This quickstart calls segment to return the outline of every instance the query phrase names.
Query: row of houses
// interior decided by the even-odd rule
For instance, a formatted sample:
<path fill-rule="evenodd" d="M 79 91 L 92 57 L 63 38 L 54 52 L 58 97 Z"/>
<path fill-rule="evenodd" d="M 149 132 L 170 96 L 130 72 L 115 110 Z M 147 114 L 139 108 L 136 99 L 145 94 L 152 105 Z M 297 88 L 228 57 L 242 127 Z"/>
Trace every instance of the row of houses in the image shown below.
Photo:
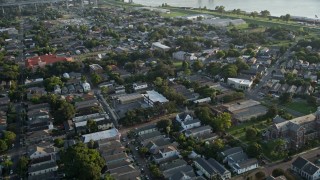
<path fill-rule="evenodd" d="M 274 84 L 267 89 L 269 89 L 269 93 L 273 94 L 277 94 L 279 95 L 284 93 L 288 93 L 300 95 L 309 95 L 313 93 L 315 89 L 310 85 L 294 86 L 296 85 L 281 84 L 278 82 L 274 83 L 272 83 Z"/>

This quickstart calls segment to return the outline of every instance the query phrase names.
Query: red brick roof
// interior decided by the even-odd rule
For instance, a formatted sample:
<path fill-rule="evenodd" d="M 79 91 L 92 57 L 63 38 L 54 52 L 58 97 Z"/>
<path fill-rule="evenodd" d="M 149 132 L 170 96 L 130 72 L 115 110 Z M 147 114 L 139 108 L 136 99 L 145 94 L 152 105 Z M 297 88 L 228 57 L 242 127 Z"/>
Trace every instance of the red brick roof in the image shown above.
<path fill-rule="evenodd" d="M 42 66 L 38 64 L 40 62 L 44 63 L 41 65 L 47 65 L 52 64 L 57 62 L 66 61 L 72 61 L 72 58 L 61 57 L 59 56 L 53 55 L 49 54 L 51 55 L 45 55 L 33 57 L 26 60 L 25 59 L 25 63 L 26 67 L 31 68 L 35 66 Z"/>

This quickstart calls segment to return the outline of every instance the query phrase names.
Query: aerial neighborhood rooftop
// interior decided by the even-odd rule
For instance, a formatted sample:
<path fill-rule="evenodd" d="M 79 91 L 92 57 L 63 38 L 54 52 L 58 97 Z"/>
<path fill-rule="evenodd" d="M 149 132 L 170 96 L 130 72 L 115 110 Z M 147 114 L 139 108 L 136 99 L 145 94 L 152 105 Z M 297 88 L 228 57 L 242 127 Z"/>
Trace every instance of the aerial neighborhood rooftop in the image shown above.
<path fill-rule="evenodd" d="M 228 10 L 224 6 L 191 8 L 187 7 L 174 7 L 166 3 L 156 7 L 139 5 L 131 1 L 106 0 L 30 1 L 7 0 L 0 3 L 0 114 L 0 179 L 85 179 L 96 180 L 100 179 L 139 180 L 159 179 L 178 180 L 230 179 L 283 180 L 299 179 L 320 180 L 320 80 L 320 33 L 318 21 L 287 15 L 273 17 L 268 10 L 246 12 L 240 9 Z"/>

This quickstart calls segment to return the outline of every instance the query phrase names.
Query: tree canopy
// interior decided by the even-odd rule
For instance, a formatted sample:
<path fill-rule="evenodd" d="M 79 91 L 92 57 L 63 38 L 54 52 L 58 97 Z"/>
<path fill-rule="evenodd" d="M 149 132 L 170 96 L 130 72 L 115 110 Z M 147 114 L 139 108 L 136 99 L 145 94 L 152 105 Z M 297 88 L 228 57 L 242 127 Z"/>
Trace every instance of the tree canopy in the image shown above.
<path fill-rule="evenodd" d="M 102 158 L 97 150 L 93 149 L 89 149 L 86 145 L 82 143 L 79 143 L 61 152 L 61 160 L 63 164 L 63 169 L 62 169 L 65 173 L 66 174 L 66 178 L 75 178 L 81 180 L 85 180 L 89 179 L 94 180 L 99 180 L 101 175 L 101 171 L 104 166 L 105 166 L 105 162 L 103 158 Z"/>

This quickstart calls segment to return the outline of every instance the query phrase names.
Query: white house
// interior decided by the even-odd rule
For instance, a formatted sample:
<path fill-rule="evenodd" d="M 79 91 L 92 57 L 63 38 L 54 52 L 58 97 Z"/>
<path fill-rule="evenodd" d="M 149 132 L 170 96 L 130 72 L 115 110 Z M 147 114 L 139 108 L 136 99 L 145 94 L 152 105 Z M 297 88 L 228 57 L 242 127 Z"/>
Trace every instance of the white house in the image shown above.
<path fill-rule="evenodd" d="M 176 117 L 176 119 L 180 124 L 182 128 L 182 131 L 188 130 L 193 128 L 200 127 L 201 125 L 201 124 L 200 120 L 196 119 L 193 118 L 190 114 L 186 113 L 181 113 L 183 114 L 178 114 Z"/>
<path fill-rule="evenodd" d="M 141 94 L 144 96 L 144 100 L 149 106 L 153 107 L 156 102 L 157 104 L 157 102 L 162 104 L 166 102 L 169 102 L 169 100 L 167 99 L 161 94 L 153 90 L 151 91 L 146 91 L 147 94 Z"/>
<path fill-rule="evenodd" d="M 247 154 L 243 153 L 236 153 L 238 154 L 229 155 L 227 158 L 228 164 L 232 171 L 238 174 L 241 174 L 251 170 L 255 169 L 259 167 L 257 159 L 253 158 L 248 158 Z"/>
<path fill-rule="evenodd" d="M 195 137 L 195 138 L 210 134 L 212 132 L 212 128 L 211 127 L 207 125 L 208 126 L 202 126 L 190 129 L 185 131 L 185 136 L 188 137 Z"/>
<path fill-rule="evenodd" d="M 111 129 L 103 131 L 93 133 L 89 134 L 82 135 L 82 137 L 83 143 L 87 143 L 92 140 L 95 141 L 101 140 L 103 139 L 116 140 L 120 140 L 120 136 L 121 136 L 120 132 L 115 128 L 111 128 Z"/>
<path fill-rule="evenodd" d="M 133 89 L 136 91 L 148 88 L 148 84 L 146 83 L 133 83 Z"/>
<path fill-rule="evenodd" d="M 150 133 L 157 131 L 157 128 L 155 124 L 150 124 L 152 125 L 145 126 L 135 130 L 136 135 L 140 135 L 138 136 Z"/>
<path fill-rule="evenodd" d="M 40 174 L 44 174 L 50 172 L 56 171 L 58 170 L 58 166 L 56 162 L 48 162 L 50 163 L 40 164 L 42 165 L 37 165 L 29 167 L 28 172 L 30 177 L 31 176 L 35 176 Z"/>
<path fill-rule="evenodd" d="M 253 83 L 253 81 L 244 79 L 232 78 L 228 78 L 228 82 L 227 80 L 228 85 L 236 89 L 245 90 L 250 89 Z"/>
<path fill-rule="evenodd" d="M 34 146 L 29 149 L 28 154 L 30 159 L 34 159 L 43 157 L 48 156 L 54 154 L 56 154 L 56 149 L 55 147 L 43 148 L 45 147 Z"/>
<path fill-rule="evenodd" d="M 165 52 L 169 50 L 171 48 L 167 46 L 162 44 L 163 43 L 158 42 L 154 42 L 153 44 L 152 42 L 152 47 L 151 48 L 153 49 L 157 49 Z"/>
<path fill-rule="evenodd" d="M 301 157 L 298 157 L 296 160 L 295 159 L 291 165 L 291 170 L 292 170 L 298 174 L 302 177 L 309 180 L 319 180 L 320 178 L 320 167 L 317 166 L 311 162 Z"/>
<path fill-rule="evenodd" d="M 211 158 L 207 160 L 203 158 L 197 158 L 194 162 L 195 167 L 201 171 L 206 177 L 210 179 L 214 179 L 218 176 L 219 178 L 217 179 L 221 179 L 223 180 L 227 179 L 231 179 L 231 172 L 229 171 L 222 165 L 214 159 Z"/>
<path fill-rule="evenodd" d="M 88 82 L 84 82 L 83 84 L 82 82 L 82 85 L 84 92 L 87 92 L 91 90 L 91 87 L 89 83 Z"/>
<path fill-rule="evenodd" d="M 158 163 L 159 163 L 169 158 L 176 156 L 180 155 L 179 154 L 178 150 L 173 146 L 168 146 L 160 149 L 159 150 L 158 154 L 154 155 L 153 157 L 155 162 Z"/>

